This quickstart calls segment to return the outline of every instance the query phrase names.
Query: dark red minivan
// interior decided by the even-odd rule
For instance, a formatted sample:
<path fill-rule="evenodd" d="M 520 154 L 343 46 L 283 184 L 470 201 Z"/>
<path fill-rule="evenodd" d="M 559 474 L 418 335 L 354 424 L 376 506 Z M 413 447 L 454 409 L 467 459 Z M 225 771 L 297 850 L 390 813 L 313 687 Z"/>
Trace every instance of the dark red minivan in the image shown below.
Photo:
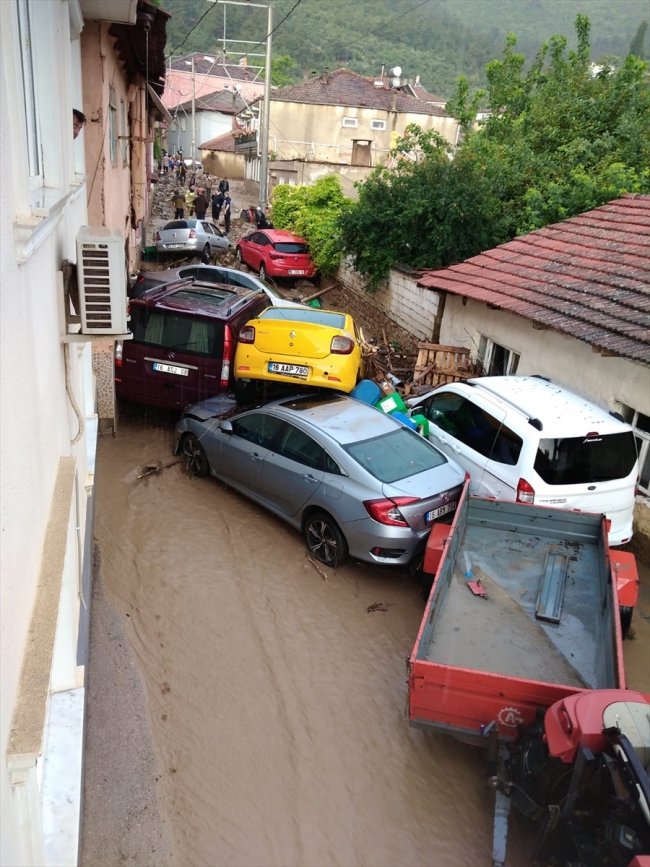
<path fill-rule="evenodd" d="M 249 319 L 254 318 L 272 303 L 262 291 L 239 286 L 202 283 L 191 278 L 155 287 L 130 302 L 130 330 L 134 336 L 131 340 L 115 343 L 115 384 L 118 397 L 132 401 L 167 408 L 182 409 L 199 401 L 230 389 L 232 384 L 232 364 L 239 330 Z"/>

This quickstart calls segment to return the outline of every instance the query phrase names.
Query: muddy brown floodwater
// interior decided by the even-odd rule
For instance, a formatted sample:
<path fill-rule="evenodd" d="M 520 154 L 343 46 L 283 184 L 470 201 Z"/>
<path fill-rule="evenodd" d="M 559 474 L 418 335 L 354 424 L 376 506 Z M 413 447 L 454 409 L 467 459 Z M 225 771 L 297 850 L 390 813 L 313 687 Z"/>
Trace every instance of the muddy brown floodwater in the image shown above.
<path fill-rule="evenodd" d="M 213 479 L 191 480 L 177 464 L 138 481 L 143 465 L 172 459 L 173 420 L 138 413 L 123 419 L 117 436 L 99 442 L 96 535 L 101 554 L 101 579 L 107 596 L 121 616 L 124 631 L 144 680 L 163 806 L 173 835 L 174 865 L 419 865 L 453 867 L 490 864 L 492 795 L 484 786 L 484 766 L 480 753 L 451 739 L 411 730 L 405 720 L 406 662 L 414 642 L 424 607 L 417 587 L 408 577 L 353 563 L 322 576 L 307 557 L 300 534 Z M 530 830 L 516 822 L 509 840 L 509 866 L 528 864 Z M 366 611 L 379 601 L 387 611 Z"/>

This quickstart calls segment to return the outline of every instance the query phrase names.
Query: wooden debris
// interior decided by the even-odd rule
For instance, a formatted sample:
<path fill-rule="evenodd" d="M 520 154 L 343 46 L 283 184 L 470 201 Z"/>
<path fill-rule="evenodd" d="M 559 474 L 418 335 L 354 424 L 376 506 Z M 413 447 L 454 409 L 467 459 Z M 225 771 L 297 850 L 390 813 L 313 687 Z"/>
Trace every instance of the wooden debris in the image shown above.
<path fill-rule="evenodd" d="M 321 567 L 310 557 L 308 559 L 311 564 L 322 577 L 323 581 L 328 582 L 328 578 L 327 575 Z"/>

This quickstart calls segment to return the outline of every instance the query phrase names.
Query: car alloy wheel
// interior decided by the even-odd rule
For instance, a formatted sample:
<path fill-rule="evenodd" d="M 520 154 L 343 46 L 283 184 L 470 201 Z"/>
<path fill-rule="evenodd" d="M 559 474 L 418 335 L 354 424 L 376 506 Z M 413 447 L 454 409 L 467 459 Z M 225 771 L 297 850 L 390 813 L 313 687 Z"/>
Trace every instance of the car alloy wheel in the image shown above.
<path fill-rule="evenodd" d="M 198 477 L 204 477 L 208 475 L 210 469 L 208 460 L 204 450 L 197 437 L 194 434 L 190 433 L 184 436 L 181 445 L 181 458 L 183 466 L 189 474 Z"/>
<path fill-rule="evenodd" d="M 211 250 L 208 242 L 203 249 L 201 259 L 204 264 L 210 264 L 211 258 Z"/>
<path fill-rule="evenodd" d="M 316 512 L 309 517 L 305 523 L 304 532 L 307 546 L 311 554 L 320 562 L 329 567 L 333 568 L 344 563 L 348 555 L 348 547 L 346 541 L 337 524 L 330 516 L 323 512 Z"/>
<path fill-rule="evenodd" d="M 236 249 L 236 256 L 237 262 L 241 265 L 243 262 L 241 248 L 238 246 Z"/>
<path fill-rule="evenodd" d="M 260 265 L 259 271 L 259 275 L 260 279 L 264 281 L 265 280 L 267 279 L 267 275 L 266 271 L 265 266 L 262 262 Z"/>

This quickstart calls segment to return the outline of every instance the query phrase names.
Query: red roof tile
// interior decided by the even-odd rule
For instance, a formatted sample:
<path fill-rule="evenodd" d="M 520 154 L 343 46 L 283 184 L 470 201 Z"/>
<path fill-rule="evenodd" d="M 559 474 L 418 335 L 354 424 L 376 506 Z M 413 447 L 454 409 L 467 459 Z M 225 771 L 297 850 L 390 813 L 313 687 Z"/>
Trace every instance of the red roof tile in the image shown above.
<path fill-rule="evenodd" d="M 625 357 L 650 363 L 650 195 L 628 195 L 598 208 L 530 233 L 451 267 L 425 273 L 417 283 L 421 286 L 443 290 L 497 307 Z"/>
<path fill-rule="evenodd" d="M 432 104 L 389 87 L 375 87 L 374 78 L 364 76 L 345 69 L 340 69 L 272 92 L 271 99 L 275 101 L 293 102 L 307 104 L 334 105 L 361 108 L 371 108 L 402 113 L 414 113 L 438 116 L 447 116 L 443 107 Z"/>
<path fill-rule="evenodd" d="M 199 150 L 213 150 L 222 152 L 235 153 L 235 148 L 234 137 L 232 132 L 228 132 L 207 142 L 198 145 Z"/>

